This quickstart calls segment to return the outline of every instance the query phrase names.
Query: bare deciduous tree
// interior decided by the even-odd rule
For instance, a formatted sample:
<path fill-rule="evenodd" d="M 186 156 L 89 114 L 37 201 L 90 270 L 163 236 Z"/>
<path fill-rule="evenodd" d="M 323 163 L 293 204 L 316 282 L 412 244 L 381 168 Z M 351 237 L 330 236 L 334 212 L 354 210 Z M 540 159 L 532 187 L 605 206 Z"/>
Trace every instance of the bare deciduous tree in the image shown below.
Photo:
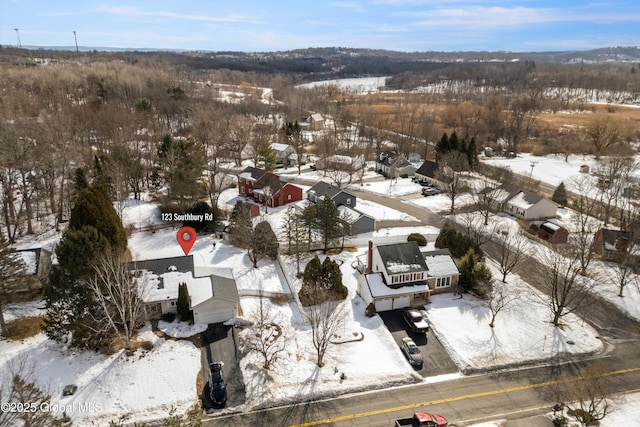
<path fill-rule="evenodd" d="M 540 287 L 544 292 L 543 301 L 549 307 L 552 317 L 552 323 L 556 326 L 560 326 L 561 319 L 580 308 L 585 304 L 593 282 L 590 282 L 581 276 L 580 260 L 570 254 L 566 257 L 556 251 L 542 251 L 537 257 L 540 261 L 540 270 L 537 281 Z"/>
<path fill-rule="evenodd" d="M 566 402 L 567 414 L 573 417 L 584 426 L 595 426 L 600 425 L 599 421 L 603 420 L 613 409 L 611 404 L 613 391 L 609 383 L 609 370 L 600 362 L 596 362 L 582 369 L 581 369 L 577 378 L 562 378 L 559 383 L 555 388 L 556 396 L 559 402 Z"/>
<path fill-rule="evenodd" d="M 499 270 L 502 275 L 501 281 L 505 284 L 507 275 L 514 271 L 520 265 L 526 260 L 529 253 L 529 239 L 520 232 L 513 232 L 506 234 L 495 234 L 494 242 L 497 248 L 497 254 L 496 259 L 498 263 Z"/>
<path fill-rule="evenodd" d="M 441 162 L 441 166 L 436 174 L 439 181 L 443 183 L 445 191 L 451 201 L 450 213 L 454 213 L 455 201 L 462 191 L 464 191 L 465 184 L 462 178 L 462 174 L 470 168 L 465 154 L 457 151 L 453 151 L 443 155 Z"/>
<path fill-rule="evenodd" d="M 329 300 L 313 305 L 308 306 L 304 310 L 305 317 L 311 326 L 312 340 L 313 346 L 316 351 L 316 364 L 321 368 L 324 364 L 324 357 L 328 349 L 332 343 L 331 340 L 344 326 L 347 319 L 343 301 L 335 301 Z M 318 297 L 317 301 L 324 301 Z"/>
<path fill-rule="evenodd" d="M 617 143 L 620 138 L 620 125 L 611 120 L 608 118 L 598 118 L 592 121 L 589 125 L 585 127 L 584 131 L 588 140 L 592 145 L 594 150 L 595 158 L 598 159 L 605 153 L 607 149 Z"/>
<path fill-rule="evenodd" d="M 595 190 L 592 182 L 587 178 L 582 178 L 575 181 L 576 190 L 579 195 L 573 204 L 572 228 L 569 240 L 569 247 L 573 258 L 578 258 L 580 265 L 580 274 L 585 275 L 594 255 L 593 245 L 592 244 L 595 233 L 599 227 L 599 222 L 595 217 L 597 213 L 597 202 L 594 198 L 590 198 L 589 195 L 594 194 Z"/>
<path fill-rule="evenodd" d="M 248 318 L 254 323 L 247 331 L 244 336 L 245 344 L 248 350 L 259 354 L 263 363 L 263 368 L 268 370 L 272 369 L 286 349 L 287 342 L 285 330 L 281 326 L 282 322 L 281 319 L 277 319 L 273 310 L 269 310 L 265 305 L 264 297 L 259 298 L 259 305 L 256 311 L 252 313 Z"/>
<path fill-rule="evenodd" d="M 505 283 L 494 283 L 488 296 L 489 298 L 487 304 L 492 316 L 489 325 L 492 329 L 495 325 L 495 320 L 498 314 L 508 308 L 514 301 L 518 299 L 519 295 L 515 290 L 509 289 Z"/>
<path fill-rule="evenodd" d="M 121 255 L 109 252 L 99 259 L 93 267 L 94 274 L 87 284 L 91 290 L 96 303 L 95 310 L 90 311 L 94 326 L 97 331 L 108 332 L 120 338 L 125 348 L 129 349 L 136 330 L 141 324 L 144 318 L 144 304 L 143 299 L 148 286 L 144 277 L 138 277 L 127 270 Z"/>

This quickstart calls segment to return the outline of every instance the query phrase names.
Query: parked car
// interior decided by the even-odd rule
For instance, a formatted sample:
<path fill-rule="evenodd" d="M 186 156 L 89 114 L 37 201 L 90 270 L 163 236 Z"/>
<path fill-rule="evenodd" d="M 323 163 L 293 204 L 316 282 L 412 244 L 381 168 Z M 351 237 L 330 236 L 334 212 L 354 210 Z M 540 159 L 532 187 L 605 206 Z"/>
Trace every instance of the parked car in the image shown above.
<path fill-rule="evenodd" d="M 396 427 L 403 427 L 407 426 L 416 427 L 448 427 L 448 422 L 443 416 L 435 414 L 431 414 L 424 412 L 426 413 L 415 413 L 413 417 L 409 418 L 401 419 L 396 420 Z"/>
<path fill-rule="evenodd" d="M 419 310 L 419 312 L 425 322 L 429 325 L 429 321 L 428 312 L 426 310 L 422 309 L 423 310 Z"/>
<path fill-rule="evenodd" d="M 223 369 L 222 371 L 223 362 L 214 362 L 210 364 L 210 378 L 209 382 L 210 388 L 210 396 L 213 403 L 218 405 L 222 405 L 226 403 L 227 397 L 226 387 L 223 375 Z"/>
<path fill-rule="evenodd" d="M 439 194 L 439 191 L 431 187 L 423 187 L 421 191 L 422 195 L 426 197 L 429 196 L 431 196 Z"/>
<path fill-rule="evenodd" d="M 422 315 L 417 309 L 409 308 L 405 308 L 403 311 L 403 317 L 413 332 L 418 333 L 424 333 L 428 332 L 429 328 L 428 322 L 424 319 Z"/>
<path fill-rule="evenodd" d="M 421 367 L 423 364 L 423 360 L 422 356 L 418 347 L 413 340 L 409 337 L 402 338 L 401 349 L 405 355 L 412 366 Z"/>

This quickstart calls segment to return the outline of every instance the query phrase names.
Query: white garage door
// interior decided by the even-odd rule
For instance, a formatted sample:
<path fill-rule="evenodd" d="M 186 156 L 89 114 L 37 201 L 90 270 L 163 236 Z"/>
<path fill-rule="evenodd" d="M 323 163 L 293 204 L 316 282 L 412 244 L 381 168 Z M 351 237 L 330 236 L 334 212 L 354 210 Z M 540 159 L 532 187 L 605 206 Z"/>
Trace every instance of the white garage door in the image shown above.
<path fill-rule="evenodd" d="M 393 299 L 393 309 L 398 309 L 411 306 L 410 305 L 410 301 L 409 296 L 400 296 Z"/>
<path fill-rule="evenodd" d="M 224 322 L 230 319 L 234 316 L 234 309 L 231 307 L 214 310 L 209 310 L 201 312 L 194 311 L 194 323 L 203 323 L 207 324 Z"/>
<path fill-rule="evenodd" d="M 377 312 L 388 311 L 392 309 L 393 305 L 393 301 L 390 297 L 385 299 L 377 299 L 375 302 L 375 307 Z"/>

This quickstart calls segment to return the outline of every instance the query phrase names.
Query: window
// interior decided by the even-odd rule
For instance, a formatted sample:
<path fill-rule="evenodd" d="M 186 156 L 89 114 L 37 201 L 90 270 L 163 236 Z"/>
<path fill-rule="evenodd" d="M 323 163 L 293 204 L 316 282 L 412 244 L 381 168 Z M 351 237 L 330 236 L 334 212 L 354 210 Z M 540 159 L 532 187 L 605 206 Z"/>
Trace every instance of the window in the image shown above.
<path fill-rule="evenodd" d="M 288 197 L 288 200 L 291 200 L 291 195 L 286 196 Z"/>
<path fill-rule="evenodd" d="M 176 306 L 176 301 L 170 301 L 170 306 L 172 307 Z"/>
<path fill-rule="evenodd" d="M 349 198 L 346 199 L 346 204 L 349 205 L 351 204 L 351 199 Z"/>
<path fill-rule="evenodd" d="M 449 277 L 440 277 L 442 278 L 437 278 L 436 283 L 436 288 L 438 288 L 449 287 L 451 284 L 451 278 Z"/>
<path fill-rule="evenodd" d="M 243 186 L 241 186 L 241 194 L 245 194 L 245 187 Z"/>

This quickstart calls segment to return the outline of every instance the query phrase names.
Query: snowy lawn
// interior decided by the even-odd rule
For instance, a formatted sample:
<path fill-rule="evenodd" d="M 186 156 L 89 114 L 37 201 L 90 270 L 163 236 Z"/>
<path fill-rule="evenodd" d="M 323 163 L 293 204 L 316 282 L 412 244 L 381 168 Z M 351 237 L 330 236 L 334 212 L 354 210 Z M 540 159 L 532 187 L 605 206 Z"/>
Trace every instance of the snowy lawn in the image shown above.
<path fill-rule="evenodd" d="M 198 334 L 206 330 L 209 325 L 201 323 L 191 324 L 188 322 L 182 322 L 176 320 L 172 322 L 166 322 L 162 320 L 158 322 L 158 329 L 168 336 L 175 338 L 185 338 L 193 336 Z"/>
<path fill-rule="evenodd" d="M 247 388 L 247 404 L 252 407 L 259 407 L 358 391 L 419 381 L 420 379 L 407 362 L 379 317 L 368 318 L 364 315 L 365 305 L 361 298 L 355 294 L 357 273 L 350 265 L 360 252 L 343 252 L 331 258 L 341 264 L 344 285 L 349 289 L 349 295 L 343 304 L 347 320 L 335 340 L 354 341 L 330 346 L 325 358 L 325 366 L 318 368 L 315 363 L 315 349 L 311 343 L 311 328 L 305 321 L 296 302 L 284 305 L 273 304 L 268 300 L 262 300 L 268 307 L 268 313 L 276 319 L 285 332 L 285 339 L 289 342 L 286 354 L 272 372 L 266 373 L 261 367 L 260 357 L 256 354 L 248 354 L 240 361 Z M 250 319 L 255 316 L 259 306 L 259 298 L 246 297 L 240 300 L 246 317 Z M 299 290 L 300 280 L 295 278 L 295 259 L 284 256 L 287 272 L 294 282 L 295 291 Z M 269 273 L 261 267 L 259 274 Z M 300 269 L 307 263 L 307 258 Z"/>
<path fill-rule="evenodd" d="M 196 378 L 200 369 L 200 350 L 188 341 L 166 341 L 147 330 L 138 338 L 153 342 L 153 347 L 150 351 L 138 350 L 129 357 L 122 351 L 108 357 L 94 352 L 65 349 L 62 345 L 49 340 L 42 333 L 20 342 L 0 340 L 0 373 L 9 373 L 12 367 L 23 361 L 35 369 L 32 379 L 43 389 L 51 394 L 52 407 L 58 409 L 58 416 L 64 411 L 73 419 L 74 426 L 106 425 L 109 420 L 117 420 L 121 415 L 132 414 L 137 421 L 149 420 L 167 417 L 173 408 L 178 413 L 184 413 L 197 402 Z M 62 397 L 62 390 L 67 383 L 79 386 L 74 396 Z"/>
<path fill-rule="evenodd" d="M 530 287 L 516 275 L 510 275 L 507 279 L 510 292 L 516 293 L 518 297 L 514 302 L 498 314 L 494 328 L 489 327 L 491 313 L 485 301 L 466 294 L 462 298 L 452 294 L 435 295 L 431 297 L 431 303 L 426 306 L 435 334 L 461 370 L 482 370 L 544 360 L 566 353 L 576 354 L 596 352 L 602 348 L 602 342 L 596 337 L 598 333 L 576 316 L 570 315 L 564 318 L 562 328 L 557 328 L 550 323 L 551 316 L 550 311 L 545 304 L 546 298 Z M 494 277 L 499 276 L 496 268 L 490 264 Z"/>
<path fill-rule="evenodd" d="M 446 213 L 450 212 L 451 204 L 451 200 L 445 193 L 432 196 L 424 197 L 420 197 L 404 202 L 406 203 L 410 203 L 414 205 L 426 208 L 436 213 Z M 456 212 L 463 207 L 474 203 L 473 197 L 468 193 L 464 193 L 456 197 L 454 207 Z"/>
<path fill-rule="evenodd" d="M 395 179 L 390 179 L 367 181 L 365 180 L 364 185 L 352 184 L 346 189 L 353 188 L 359 190 L 392 197 L 396 197 L 414 194 L 420 194 L 421 188 L 422 188 L 419 184 L 415 183 L 409 178 L 399 178 Z"/>

